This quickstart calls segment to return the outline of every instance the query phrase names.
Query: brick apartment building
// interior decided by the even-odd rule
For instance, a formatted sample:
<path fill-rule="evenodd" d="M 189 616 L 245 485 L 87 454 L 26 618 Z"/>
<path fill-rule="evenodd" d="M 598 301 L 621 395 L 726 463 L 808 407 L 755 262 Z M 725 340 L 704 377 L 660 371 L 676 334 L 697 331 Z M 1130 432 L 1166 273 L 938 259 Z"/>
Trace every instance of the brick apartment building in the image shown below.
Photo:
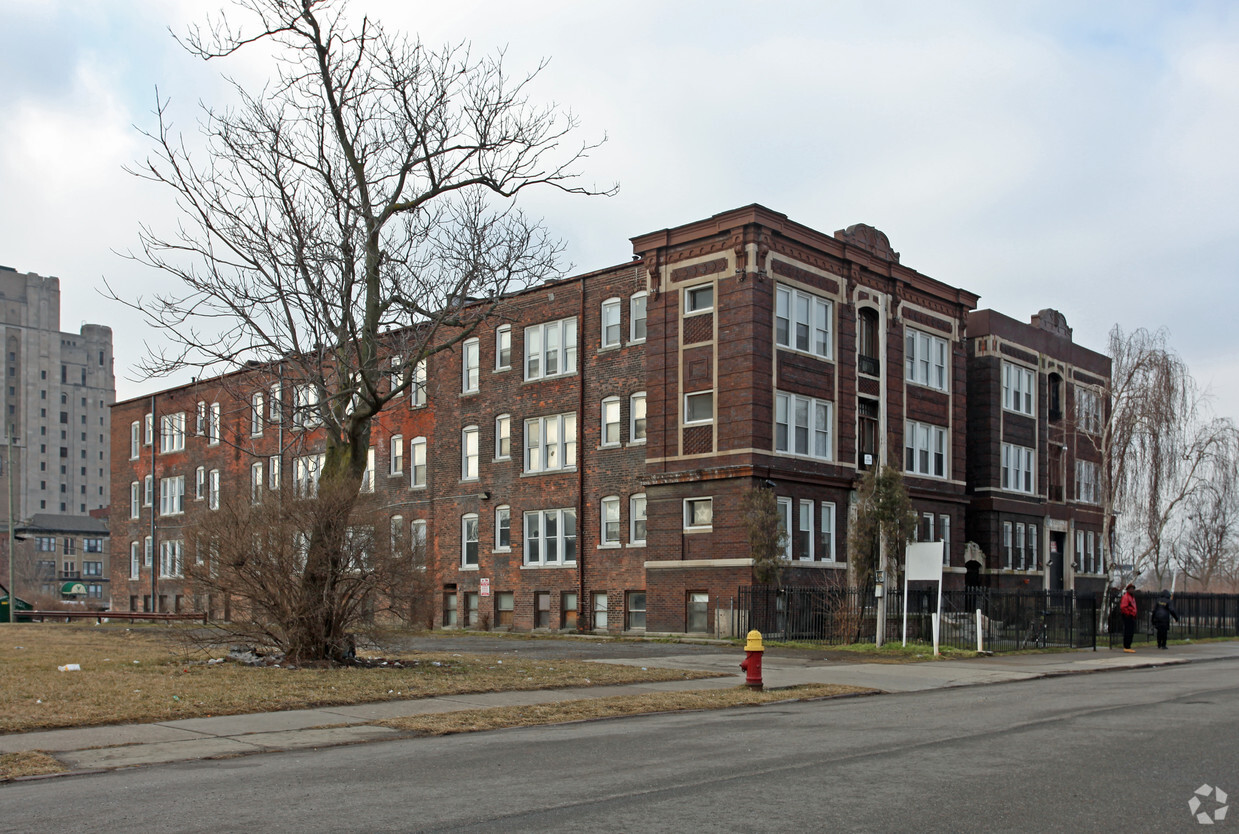
<path fill-rule="evenodd" d="M 964 584 L 969 500 L 970 449 L 969 316 L 979 298 L 903 266 L 883 233 L 862 224 L 827 236 L 760 206 L 751 206 L 635 238 L 633 262 L 537 286 L 506 298 L 500 314 L 455 351 L 437 354 L 418 373 L 424 384 L 385 410 L 372 428 L 372 463 L 364 488 L 378 491 L 393 528 L 426 545 L 436 625 L 664 632 L 709 632 L 752 573 L 740 504 L 745 491 L 771 482 L 790 535 L 788 582 L 845 582 L 848 505 L 865 469 L 886 461 L 902 467 L 921 520 L 920 537 L 947 542 L 948 582 Z M 184 551 L 181 522 L 220 505 L 221 495 L 307 489 L 317 466 L 316 434 L 299 416 L 297 386 L 263 367 L 119 403 L 114 411 L 112 488 L 130 501 L 111 512 L 114 548 L 113 590 L 116 608 L 223 607 L 178 582 Z M 974 575 L 1003 578 L 991 555 Z"/>

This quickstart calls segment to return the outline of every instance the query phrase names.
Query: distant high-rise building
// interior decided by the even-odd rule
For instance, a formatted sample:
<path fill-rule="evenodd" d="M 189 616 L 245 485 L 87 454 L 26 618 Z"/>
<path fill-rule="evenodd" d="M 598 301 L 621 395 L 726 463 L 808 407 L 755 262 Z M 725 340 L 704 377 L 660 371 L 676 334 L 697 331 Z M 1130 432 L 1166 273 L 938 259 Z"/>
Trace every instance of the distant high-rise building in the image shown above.
<path fill-rule="evenodd" d="M 3 466 L 5 497 L 0 503 L 0 517 L 8 520 L 9 457 L 8 438 L 12 437 L 13 513 L 19 525 L 39 513 L 82 516 L 110 505 L 110 407 L 116 398 L 111 328 L 96 324 L 82 324 L 79 333 L 60 332 L 60 280 L 0 266 L 0 319 L 4 342 L 3 430 L 0 434 L 0 462 Z"/>

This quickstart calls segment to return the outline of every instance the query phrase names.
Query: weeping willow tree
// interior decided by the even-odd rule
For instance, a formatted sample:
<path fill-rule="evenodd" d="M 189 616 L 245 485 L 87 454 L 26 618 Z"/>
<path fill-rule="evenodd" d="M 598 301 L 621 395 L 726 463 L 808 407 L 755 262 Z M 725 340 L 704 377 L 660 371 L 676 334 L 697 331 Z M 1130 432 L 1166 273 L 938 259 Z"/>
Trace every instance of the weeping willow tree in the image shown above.
<path fill-rule="evenodd" d="M 279 368 L 283 390 L 296 389 L 295 407 L 314 428 L 324 455 L 318 474 L 318 494 L 331 497 L 330 509 L 314 519 L 294 603 L 281 627 L 303 661 L 336 658 L 354 606 L 345 579 L 356 566 L 347 551 L 352 505 L 365 473 L 372 423 L 387 405 L 421 383 L 427 357 L 459 348 L 495 312 L 504 294 L 559 276 L 562 245 L 517 207 L 516 198 L 535 187 L 580 194 L 606 193 L 580 183 L 578 167 L 595 145 L 576 141 L 577 122 L 567 110 L 532 103 L 527 92 L 538 71 L 512 78 L 504 69 L 501 56 L 477 57 L 465 44 L 434 50 L 369 18 L 350 16 L 346 3 L 329 0 L 239 0 L 232 12 L 191 29 L 180 41 L 194 57 L 223 61 L 240 52 L 267 52 L 274 68 L 271 84 L 256 90 L 233 81 L 234 100 L 218 110 L 205 105 L 199 119 L 203 149 L 200 153 L 173 128 L 168 101 L 158 99 L 152 154 L 132 172 L 171 191 L 179 211 L 173 223 L 145 225 L 136 259 L 172 277 L 168 289 L 148 298 L 113 297 L 140 311 L 171 347 L 152 352 L 138 370 L 147 378 L 191 370 L 203 376 L 241 369 Z"/>

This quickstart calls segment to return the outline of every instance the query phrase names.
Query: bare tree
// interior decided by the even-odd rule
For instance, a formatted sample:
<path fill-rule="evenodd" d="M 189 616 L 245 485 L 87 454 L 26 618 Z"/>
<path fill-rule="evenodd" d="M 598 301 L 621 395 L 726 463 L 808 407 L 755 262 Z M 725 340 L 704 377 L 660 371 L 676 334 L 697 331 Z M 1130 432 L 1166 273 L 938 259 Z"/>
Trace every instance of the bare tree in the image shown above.
<path fill-rule="evenodd" d="M 896 587 L 898 574 L 902 572 L 906 544 L 912 540 L 917 526 L 917 515 L 911 503 L 901 472 L 894 466 L 886 465 L 870 469 L 865 475 L 851 509 L 848 537 L 848 567 L 850 584 L 856 588 L 868 588 L 874 583 L 876 572 L 881 571 L 888 587 Z M 878 618 L 875 641 L 879 647 L 884 643 L 886 611 L 885 594 L 878 599 Z"/>
<path fill-rule="evenodd" d="M 788 564 L 786 556 L 789 535 L 784 520 L 779 513 L 777 498 L 772 488 L 754 487 L 744 495 L 743 508 L 744 523 L 754 564 L 753 569 L 754 578 L 761 584 L 778 584 L 782 571 Z"/>
<path fill-rule="evenodd" d="M 350 601 L 340 595 L 339 581 L 352 567 L 343 549 L 351 508 L 366 466 L 372 420 L 394 399 L 415 385 L 426 357 L 456 347 L 498 310 L 504 294 L 558 275 L 562 246 L 514 205 L 524 190 L 542 185 L 576 194 L 606 193 L 579 183 L 577 169 L 594 145 L 573 142 L 577 121 L 560 107 L 532 105 L 526 91 L 540 70 L 514 80 L 503 70 L 502 57 L 478 58 L 464 45 L 432 51 L 413 38 L 389 33 L 368 17 L 351 26 L 345 4 L 326 0 L 238 0 L 237 20 L 222 16 L 188 32 L 181 42 L 191 54 L 210 61 L 264 46 L 272 50 L 277 76 L 262 90 L 252 91 L 232 81 L 237 103 L 221 111 L 204 106 L 205 159 L 193 155 L 172 124 L 167 100 L 158 100 L 153 154 L 133 173 L 173 190 L 182 214 L 171 236 L 144 225 L 137 260 L 178 278 L 181 289 L 127 301 L 170 340 L 172 347 L 152 352 L 139 369 L 146 378 L 191 368 L 208 373 L 250 366 L 253 375 L 278 372 L 296 387 L 295 407 L 320 427 L 325 450 L 319 488 L 339 513 L 312 525 L 295 613 L 305 637 L 292 641 L 303 661 L 338 655 Z"/>
<path fill-rule="evenodd" d="M 1185 580 L 1201 590 L 1211 590 L 1230 583 L 1230 579 L 1239 565 L 1239 472 L 1236 467 L 1239 458 L 1236 440 L 1232 435 L 1230 442 L 1211 464 L 1203 483 L 1185 507 L 1170 546 L 1171 568 L 1181 571 Z"/>
<path fill-rule="evenodd" d="M 1113 570 L 1119 563 L 1132 566 L 1121 578 L 1126 581 L 1147 573 L 1159 578 L 1169 570 L 1171 550 L 1169 539 L 1176 518 L 1207 485 L 1215 466 L 1227 456 L 1235 429 L 1228 420 L 1213 418 L 1185 363 L 1168 344 L 1166 332 L 1139 329 L 1126 334 L 1117 326 L 1111 330 L 1109 349 L 1112 362 L 1111 384 L 1105 393 L 1111 409 L 1097 433 L 1085 433 L 1101 456 L 1099 500 L 1103 513 L 1103 550 L 1107 567 Z"/>

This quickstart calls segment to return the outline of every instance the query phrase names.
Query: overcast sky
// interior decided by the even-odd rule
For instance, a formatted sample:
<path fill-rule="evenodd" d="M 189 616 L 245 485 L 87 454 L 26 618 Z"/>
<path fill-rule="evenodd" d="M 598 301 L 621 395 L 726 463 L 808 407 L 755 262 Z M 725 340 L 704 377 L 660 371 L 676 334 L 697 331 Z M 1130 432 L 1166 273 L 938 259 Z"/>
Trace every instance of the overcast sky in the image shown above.
<path fill-rule="evenodd" d="M 769 2 L 550 2 L 355 2 L 353 7 L 435 45 L 471 39 L 475 50 L 507 49 L 506 64 L 516 73 L 551 58 L 533 93 L 568 106 L 582 119 L 584 137 L 608 137 L 585 171 L 598 184 L 620 183 L 611 199 L 539 194 L 525 204 L 565 241 L 575 271 L 590 270 L 630 260 L 630 237 L 756 202 L 827 233 L 861 221 L 885 231 L 907 267 L 980 294 L 981 304 L 1023 320 L 1045 306 L 1064 312 L 1078 342 L 1103 351 L 1110 326 L 1166 328 L 1202 384 L 1212 386 L 1218 412 L 1239 417 L 1239 275 L 1239 3 L 1229 2 Z M 170 215 L 170 195 L 121 171 L 150 150 L 134 126 L 152 128 L 156 85 L 182 128 L 193 129 L 196 102 L 228 103 L 220 70 L 257 84 L 268 72 L 258 52 L 227 64 L 204 64 L 181 51 L 170 36 L 215 4 L 179 0 L 0 0 L 0 264 L 62 279 L 62 329 L 75 332 L 83 322 L 108 324 L 114 329 L 119 399 L 169 386 L 170 382 L 132 379 L 148 333 L 136 316 L 97 294 L 104 276 L 128 296 L 147 292 L 166 280 L 113 254 L 136 246 L 138 223 Z"/>

